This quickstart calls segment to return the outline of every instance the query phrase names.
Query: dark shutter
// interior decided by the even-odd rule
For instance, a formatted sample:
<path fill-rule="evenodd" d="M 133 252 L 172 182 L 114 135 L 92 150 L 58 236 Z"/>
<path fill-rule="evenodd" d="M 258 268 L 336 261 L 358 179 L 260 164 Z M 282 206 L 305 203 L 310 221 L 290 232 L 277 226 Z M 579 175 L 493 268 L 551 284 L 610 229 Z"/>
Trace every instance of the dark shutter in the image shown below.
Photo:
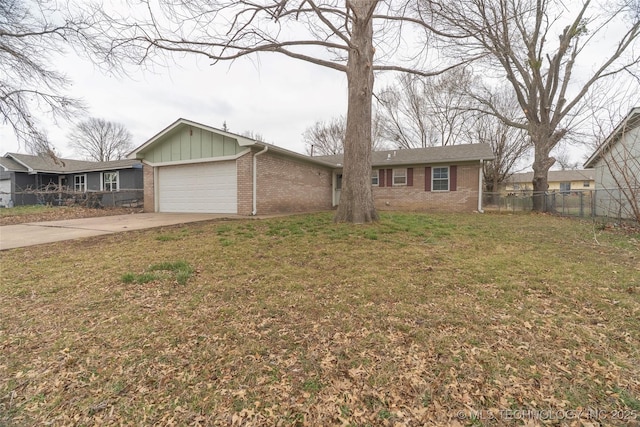
<path fill-rule="evenodd" d="M 431 191 L 431 167 L 425 167 L 425 191 Z"/>
<path fill-rule="evenodd" d="M 413 186 L 413 168 L 408 168 L 407 171 L 407 186 Z"/>
<path fill-rule="evenodd" d="M 453 165 L 454 166 L 450 166 L 450 191 L 456 191 L 457 189 L 457 166 Z"/>
<path fill-rule="evenodd" d="M 388 169 L 386 170 L 387 178 L 387 186 L 391 187 L 392 185 L 393 187 L 393 171 L 392 169 Z"/>
<path fill-rule="evenodd" d="M 384 187 L 385 185 L 385 171 L 384 169 L 380 169 L 378 170 L 379 174 L 379 178 L 378 183 L 379 187 Z"/>

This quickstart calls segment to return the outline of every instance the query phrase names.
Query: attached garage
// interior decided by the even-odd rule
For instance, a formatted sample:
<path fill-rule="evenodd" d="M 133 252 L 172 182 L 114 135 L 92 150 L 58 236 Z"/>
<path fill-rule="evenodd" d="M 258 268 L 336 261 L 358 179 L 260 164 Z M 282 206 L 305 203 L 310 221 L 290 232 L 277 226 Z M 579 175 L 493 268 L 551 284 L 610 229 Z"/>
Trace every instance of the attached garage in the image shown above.
<path fill-rule="evenodd" d="M 132 152 L 129 156 L 142 161 L 144 173 L 144 209 L 148 212 L 187 213 L 217 213 L 229 215 L 249 215 L 312 211 L 331 209 L 331 181 L 334 165 L 269 144 L 184 119 L 179 119 Z"/>
<path fill-rule="evenodd" d="M 227 161 L 162 166 L 158 168 L 158 179 L 157 190 L 159 212 L 226 213 L 236 214 L 238 210 L 237 205 L 237 173 L 235 160 Z"/>

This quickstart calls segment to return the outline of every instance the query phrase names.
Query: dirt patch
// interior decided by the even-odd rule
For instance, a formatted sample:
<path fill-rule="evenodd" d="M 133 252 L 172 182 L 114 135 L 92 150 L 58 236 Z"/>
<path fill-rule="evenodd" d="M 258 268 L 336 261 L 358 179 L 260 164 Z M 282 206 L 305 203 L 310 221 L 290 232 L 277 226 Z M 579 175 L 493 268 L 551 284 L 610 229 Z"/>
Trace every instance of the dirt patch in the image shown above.
<path fill-rule="evenodd" d="M 50 207 L 38 212 L 26 213 L 18 215 L 8 215 L 0 216 L 0 225 L 13 225 L 34 222 L 40 222 L 73 219 L 94 217 L 109 216 L 136 213 L 141 213 L 143 209 L 137 208 L 104 208 L 100 209 L 81 207 Z"/>

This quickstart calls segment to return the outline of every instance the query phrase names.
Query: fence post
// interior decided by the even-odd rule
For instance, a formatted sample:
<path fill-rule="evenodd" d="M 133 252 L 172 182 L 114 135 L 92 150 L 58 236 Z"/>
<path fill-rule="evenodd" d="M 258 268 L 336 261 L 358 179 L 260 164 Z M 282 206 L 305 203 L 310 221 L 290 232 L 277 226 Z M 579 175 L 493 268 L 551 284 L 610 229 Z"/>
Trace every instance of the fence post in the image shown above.
<path fill-rule="evenodd" d="M 580 208 L 579 212 L 580 217 L 584 217 L 584 192 L 582 191 L 578 194 L 580 194 Z"/>

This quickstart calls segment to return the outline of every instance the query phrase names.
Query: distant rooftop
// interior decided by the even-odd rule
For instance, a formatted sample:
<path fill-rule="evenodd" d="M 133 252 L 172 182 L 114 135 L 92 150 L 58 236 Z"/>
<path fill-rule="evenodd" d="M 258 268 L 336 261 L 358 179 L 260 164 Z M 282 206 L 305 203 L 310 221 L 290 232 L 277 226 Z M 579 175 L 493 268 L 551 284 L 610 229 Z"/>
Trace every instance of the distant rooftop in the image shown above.
<path fill-rule="evenodd" d="M 581 170 L 574 170 L 552 171 L 548 171 L 548 181 L 552 182 L 585 181 L 590 180 L 588 181 L 594 180 L 595 176 L 594 169 L 585 169 Z M 509 183 L 531 183 L 533 179 L 533 172 L 527 172 L 523 173 L 518 173 L 511 176 L 508 180 Z"/>

